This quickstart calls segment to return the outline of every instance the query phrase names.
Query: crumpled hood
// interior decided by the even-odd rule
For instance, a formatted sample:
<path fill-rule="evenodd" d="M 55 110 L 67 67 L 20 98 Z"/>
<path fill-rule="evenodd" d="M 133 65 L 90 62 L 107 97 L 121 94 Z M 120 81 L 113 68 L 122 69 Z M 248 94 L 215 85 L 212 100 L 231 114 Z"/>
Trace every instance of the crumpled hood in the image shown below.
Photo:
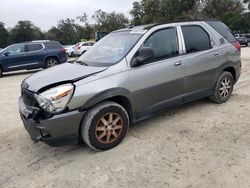
<path fill-rule="evenodd" d="M 79 80 L 83 79 L 92 75 L 103 71 L 107 69 L 106 67 L 90 67 L 82 65 L 75 63 L 73 64 L 69 63 L 65 63 L 60 65 L 59 65 L 34 74 L 27 78 L 23 81 L 22 86 L 29 90 L 33 92 L 37 92 L 41 89 L 48 86 L 59 83 L 71 82 L 75 82 Z"/>

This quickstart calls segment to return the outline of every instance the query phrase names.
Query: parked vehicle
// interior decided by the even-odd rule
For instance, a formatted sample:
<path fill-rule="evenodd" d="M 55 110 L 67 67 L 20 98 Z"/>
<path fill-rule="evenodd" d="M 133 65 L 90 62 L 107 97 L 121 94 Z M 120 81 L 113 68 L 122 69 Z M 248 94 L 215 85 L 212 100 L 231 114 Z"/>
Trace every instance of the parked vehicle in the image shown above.
<path fill-rule="evenodd" d="M 14 44 L 6 48 L 0 52 L 0 77 L 2 76 L 3 72 L 15 71 L 20 70 L 30 69 L 45 68 L 51 67 L 65 62 L 67 61 L 67 56 L 64 49 L 60 43 L 56 41 L 34 41 L 30 42 L 26 42 L 22 43 Z"/>
<path fill-rule="evenodd" d="M 246 34 L 246 39 L 247 37 L 248 42 L 250 42 L 250 34 Z"/>
<path fill-rule="evenodd" d="M 88 42 L 83 42 L 75 46 L 75 48 L 74 55 L 79 56 L 83 54 L 88 50 L 94 45 L 94 42 L 90 42 L 92 41 Z"/>
<path fill-rule="evenodd" d="M 76 45 L 65 45 L 67 46 L 63 46 L 68 56 L 69 57 L 70 57 L 74 56 L 75 46 Z"/>
<path fill-rule="evenodd" d="M 155 24 L 114 31 L 95 44 L 92 48 L 85 53 L 73 64 L 67 63 L 35 74 L 22 81 L 22 95 L 19 100 L 19 106 L 21 117 L 25 127 L 34 141 L 43 141 L 50 145 L 56 145 L 64 143 L 78 143 L 82 138 L 89 147 L 95 150 L 108 150 L 118 145 L 126 135 L 130 125 L 146 118 L 164 109 L 206 97 L 219 104 L 224 103 L 230 98 L 241 71 L 240 46 L 225 24 L 218 21 L 194 21 L 166 24 Z"/>
<path fill-rule="evenodd" d="M 246 37 L 237 37 L 238 38 L 236 38 L 238 42 L 239 40 L 240 45 L 248 46 L 249 41 L 248 41 Z"/>

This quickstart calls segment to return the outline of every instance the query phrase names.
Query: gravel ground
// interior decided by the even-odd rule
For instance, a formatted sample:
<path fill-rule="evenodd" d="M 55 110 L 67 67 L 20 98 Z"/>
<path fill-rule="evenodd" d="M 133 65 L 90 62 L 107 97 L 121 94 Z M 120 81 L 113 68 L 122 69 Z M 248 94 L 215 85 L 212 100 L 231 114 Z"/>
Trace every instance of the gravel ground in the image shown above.
<path fill-rule="evenodd" d="M 22 187 L 26 188 L 33 187 L 122 187 L 184 187 L 188 188 L 195 187 L 231 187 L 250 187 L 250 78 L 250 48 L 242 48 L 242 60 L 243 66 L 242 75 L 236 86 L 231 100 L 221 105 L 214 104 L 206 100 L 202 100 L 184 105 L 172 111 L 162 113 L 155 117 L 133 126 L 122 144 L 108 152 L 94 152 L 84 145 L 76 146 L 67 146 L 58 148 L 50 147 L 42 143 L 33 143 L 24 128 L 19 117 L 17 103 L 20 92 L 20 82 L 33 72 L 29 72 L 10 74 L 0 79 L 0 164 L 0 187 Z"/>

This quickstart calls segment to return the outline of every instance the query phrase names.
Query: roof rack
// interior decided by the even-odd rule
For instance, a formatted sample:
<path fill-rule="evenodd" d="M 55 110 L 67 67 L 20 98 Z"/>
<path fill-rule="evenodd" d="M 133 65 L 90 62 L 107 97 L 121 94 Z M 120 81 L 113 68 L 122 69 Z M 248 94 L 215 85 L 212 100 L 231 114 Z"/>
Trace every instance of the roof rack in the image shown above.
<path fill-rule="evenodd" d="M 51 40 L 33 40 L 35 41 L 30 41 L 33 42 L 49 42 Z"/>
<path fill-rule="evenodd" d="M 144 28 L 146 30 L 148 30 L 154 27 L 165 24 L 176 23 L 185 22 L 189 22 L 204 21 L 219 21 L 216 19 L 212 18 L 208 18 L 204 19 L 204 18 L 197 19 L 193 19 L 183 18 L 185 19 L 180 19 L 169 21 L 165 21 L 158 23 L 153 24 Z"/>

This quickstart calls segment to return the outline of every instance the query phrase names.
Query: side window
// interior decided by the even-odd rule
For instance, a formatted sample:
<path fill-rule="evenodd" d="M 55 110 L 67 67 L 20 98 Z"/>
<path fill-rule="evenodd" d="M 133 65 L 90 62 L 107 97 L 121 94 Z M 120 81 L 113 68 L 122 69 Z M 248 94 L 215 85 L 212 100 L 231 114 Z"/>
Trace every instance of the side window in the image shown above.
<path fill-rule="evenodd" d="M 41 49 L 44 47 L 40 44 L 28 44 L 27 47 L 27 51 L 29 52 L 42 50 Z"/>
<path fill-rule="evenodd" d="M 61 44 L 58 42 L 48 42 L 46 43 L 45 43 L 47 47 L 47 48 L 52 49 L 58 49 L 62 48 Z"/>
<path fill-rule="evenodd" d="M 202 28 L 199 26 L 182 26 L 182 30 L 185 42 L 186 50 L 187 53 L 192 53 L 207 50 L 211 48 L 211 44 L 210 37 L 206 31 Z"/>
<path fill-rule="evenodd" d="M 19 44 L 15 45 L 7 49 L 7 50 L 5 51 L 11 55 L 13 55 L 25 52 L 24 45 L 22 44 Z"/>
<path fill-rule="evenodd" d="M 177 56 L 179 54 L 178 47 L 177 33 L 175 28 L 169 28 L 167 29 L 161 30 L 156 32 L 152 35 L 145 41 L 143 46 L 147 47 L 151 47 L 154 53 L 155 57 L 153 61 L 160 60 Z"/>

